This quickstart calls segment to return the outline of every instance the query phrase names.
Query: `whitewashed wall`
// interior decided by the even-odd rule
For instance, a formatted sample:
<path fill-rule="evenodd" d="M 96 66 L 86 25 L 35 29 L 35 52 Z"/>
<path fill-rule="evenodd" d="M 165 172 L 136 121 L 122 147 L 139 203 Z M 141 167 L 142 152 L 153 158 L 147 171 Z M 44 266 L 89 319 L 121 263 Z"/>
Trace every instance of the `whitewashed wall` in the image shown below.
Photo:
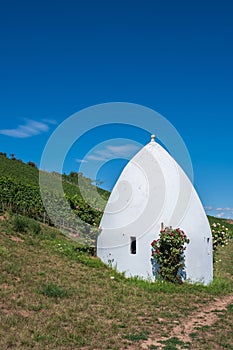
<path fill-rule="evenodd" d="M 159 237 L 161 224 L 175 228 L 179 227 L 184 230 L 190 240 L 185 255 L 187 279 L 193 282 L 210 283 L 213 278 L 212 249 L 212 239 L 211 232 L 207 218 L 198 196 L 191 183 L 183 171 L 171 156 L 158 143 L 151 141 L 128 163 L 119 178 L 111 194 L 101 221 L 102 231 L 98 237 L 97 248 L 97 254 L 102 261 L 115 267 L 119 272 L 125 272 L 126 276 L 137 276 L 147 279 L 153 279 L 151 260 L 151 242 Z M 136 237 L 136 254 L 131 254 L 131 237 Z"/>

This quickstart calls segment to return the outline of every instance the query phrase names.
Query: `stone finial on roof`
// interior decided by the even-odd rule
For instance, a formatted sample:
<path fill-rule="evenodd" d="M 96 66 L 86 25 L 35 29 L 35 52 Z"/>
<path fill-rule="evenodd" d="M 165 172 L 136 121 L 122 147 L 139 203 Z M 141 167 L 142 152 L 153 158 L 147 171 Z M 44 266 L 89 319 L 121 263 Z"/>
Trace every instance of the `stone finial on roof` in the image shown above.
<path fill-rule="evenodd" d="M 151 136 L 151 142 L 155 142 L 155 135 L 153 133 Z"/>

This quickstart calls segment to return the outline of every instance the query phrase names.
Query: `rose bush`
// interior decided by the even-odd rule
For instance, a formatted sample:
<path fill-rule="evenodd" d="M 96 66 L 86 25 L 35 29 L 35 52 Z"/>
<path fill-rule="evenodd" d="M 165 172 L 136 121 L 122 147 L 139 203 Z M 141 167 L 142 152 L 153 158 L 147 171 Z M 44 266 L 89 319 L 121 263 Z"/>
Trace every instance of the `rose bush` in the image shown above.
<path fill-rule="evenodd" d="M 185 266 L 184 251 L 186 248 L 185 244 L 189 244 L 189 240 L 184 232 L 180 228 L 174 229 L 166 227 L 166 228 L 160 231 L 160 235 L 159 239 L 155 240 L 151 243 L 152 249 L 152 258 L 157 266 L 157 277 L 159 276 L 164 280 L 177 283 L 182 283 L 182 272 Z"/>

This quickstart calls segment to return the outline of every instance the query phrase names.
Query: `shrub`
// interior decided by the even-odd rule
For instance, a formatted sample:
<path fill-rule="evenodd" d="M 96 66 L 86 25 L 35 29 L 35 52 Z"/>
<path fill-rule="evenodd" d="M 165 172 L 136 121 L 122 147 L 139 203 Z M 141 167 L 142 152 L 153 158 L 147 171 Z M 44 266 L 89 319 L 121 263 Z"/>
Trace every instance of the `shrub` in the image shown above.
<path fill-rule="evenodd" d="M 31 229 L 32 233 L 37 234 L 39 234 L 41 232 L 41 228 L 40 223 L 33 220 L 30 220 L 29 227 Z"/>
<path fill-rule="evenodd" d="M 216 223 L 214 222 L 211 226 L 213 242 L 213 250 L 216 251 L 218 247 L 227 245 L 229 237 L 228 228 L 223 225 L 219 224 L 221 223 Z"/>
<path fill-rule="evenodd" d="M 14 216 L 13 221 L 13 229 L 18 232 L 22 233 L 26 231 L 28 224 L 26 220 L 22 217 L 17 215 L 18 216 Z"/>
<path fill-rule="evenodd" d="M 160 239 L 155 240 L 151 243 L 152 249 L 152 263 L 154 262 L 156 264 L 157 268 L 155 272 L 157 276 L 158 275 L 164 280 L 169 281 L 175 283 L 182 283 L 182 278 L 185 277 L 184 272 L 185 263 L 184 262 L 184 257 L 185 243 L 189 243 L 189 240 L 184 232 L 180 229 L 165 228 L 165 229 L 160 231 Z"/>

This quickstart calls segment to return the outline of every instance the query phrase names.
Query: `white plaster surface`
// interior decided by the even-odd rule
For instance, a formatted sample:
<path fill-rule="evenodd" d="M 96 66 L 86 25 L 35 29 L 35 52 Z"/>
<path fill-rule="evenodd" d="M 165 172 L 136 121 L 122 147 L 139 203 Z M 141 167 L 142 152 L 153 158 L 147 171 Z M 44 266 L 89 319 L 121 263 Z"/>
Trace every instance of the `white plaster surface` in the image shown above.
<path fill-rule="evenodd" d="M 151 257 L 151 242 L 159 237 L 162 222 L 166 226 L 183 229 L 190 241 L 185 252 L 185 260 L 187 279 L 191 281 L 207 284 L 211 282 L 213 278 L 212 247 L 212 236 L 207 218 L 199 198 L 191 182 L 180 167 L 164 148 L 152 140 L 136 154 L 123 170 L 111 194 L 103 215 L 100 225 L 102 229 L 97 242 L 97 255 L 104 263 L 113 265 L 119 272 L 125 272 L 127 277 L 134 276 L 153 280 Z M 136 254 L 131 254 L 130 245 L 131 237 L 136 237 Z"/>

